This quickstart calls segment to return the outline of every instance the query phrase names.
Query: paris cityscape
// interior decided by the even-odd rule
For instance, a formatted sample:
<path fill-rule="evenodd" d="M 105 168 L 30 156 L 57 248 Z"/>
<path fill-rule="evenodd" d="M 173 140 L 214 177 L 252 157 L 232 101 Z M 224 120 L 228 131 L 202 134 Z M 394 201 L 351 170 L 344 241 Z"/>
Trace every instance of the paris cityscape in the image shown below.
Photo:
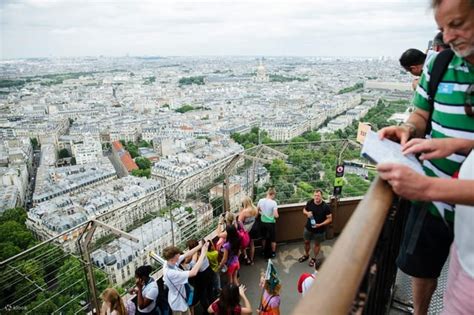
<path fill-rule="evenodd" d="M 405 122 L 413 110 L 413 76 L 400 66 L 399 54 L 410 45 L 425 48 L 436 28 L 426 12 L 426 5 L 418 3 L 403 17 L 407 4 L 382 5 L 368 2 L 331 4 L 326 8 L 302 0 L 299 7 L 284 1 L 251 3 L 184 2 L 157 4 L 146 1 L 135 5 L 127 1 L 115 5 L 106 1 L 68 4 L 58 0 L 30 0 L 0 3 L 4 29 L 0 41 L 0 160 L 0 311 L 15 314 L 96 314 L 101 292 L 112 286 L 124 299 L 138 303 L 133 291 L 138 267 L 151 265 L 155 279 L 162 278 L 165 263 L 162 253 L 170 244 L 186 251 L 191 240 L 216 238 L 224 215 L 231 213 L 238 217 L 246 197 L 256 203 L 274 188 L 279 209 L 291 209 L 297 214 L 319 188 L 324 200 L 334 208 L 360 201 L 378 175 L 372 162 L 361 156 L 360 129 L 378 130 Z M 288 260 L 277 257 L 275 261 L 283 280 L 291 276 Z M 257 303 L 261 289 L 246 287 L 252 305 Z M 398 26 L 419 27 L 420 31 L 405 42 L 406 31 Z M 323 34 L 333 17 L 339 21 L 327 34 Z M 323 246 L 325 254 L 331 251 L 332 241 Z M 282 315 L 292 310 L 292 305 L 283 306 Z M 283 247 L 301 238 L 281 241 Z M 310 14 L 320 14 L 321 21 L 314 20 Z M 343 230 L 335 224 L 334 236 Z M 253 258 L 242 261 L 253 267 Z M 284 283 L 285 291 L 297 290 Z M 296 262 L 293 251 L 284 250 Z M 256 267 L 253 281 L 259 281 Z"/>

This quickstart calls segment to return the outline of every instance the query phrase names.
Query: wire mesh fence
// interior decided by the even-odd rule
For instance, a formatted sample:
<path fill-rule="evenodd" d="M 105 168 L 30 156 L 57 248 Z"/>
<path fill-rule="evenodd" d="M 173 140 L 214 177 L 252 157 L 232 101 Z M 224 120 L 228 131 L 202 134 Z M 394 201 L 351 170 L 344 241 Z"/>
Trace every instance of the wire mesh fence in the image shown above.
<path fill-rule="evenodd" d="M 99 227 L 95 232 L 89 254 L 94 267 L 95 285 L 99 293 L 109 286 L 115 286 L 122 294 L 134 284 L 134 272 L 140 265 L 151 264 L 156 272 L 163 267 L 148 256 L 150 252 L 161 253 L 166 246 L 173 245 L 178 246 L 184 250 L 186 242 L 191 239 L 201 239 L 216 229 L 218 218 L 225 211 L 239 212 L 243 196 L 250 196 L 256 201 L 263 196 L 270 186 L 277 188 L 277 204 L 285 204 L 308 201 L 316 188 L 322 189 L 327 197 L 332 194 L 335 175 L 335 168 L 338 163 L 351 162 L 354 169 L 366 162 L 360 158 L 357 145 L 345 140 L 259 145 L 217 162 L 193 175 L 163 184 L 160 190 L 166 202 L 155 207 L 131 208 L 122 213 L 116 209 L 95 218 L 133 236 L 137 242 L 115 234 L 105 228 Z M 80 233 L 68 231 L 0 263 L 0 309 L 19 314 L 66 314 L 85 313 L 91 310 L 91 296 L 86 276 L 85 262 L 75 243 Z M 342 197 L 364 195 L 371 181 L 372 170 L 359 171 L 345 175 Z M 146 196 L 141 204 L 153 203 L 159 194 Z M 115 217 L 118 212 L 122 218 Z M 77 228 L 84 228 L 84 224 Z"/>

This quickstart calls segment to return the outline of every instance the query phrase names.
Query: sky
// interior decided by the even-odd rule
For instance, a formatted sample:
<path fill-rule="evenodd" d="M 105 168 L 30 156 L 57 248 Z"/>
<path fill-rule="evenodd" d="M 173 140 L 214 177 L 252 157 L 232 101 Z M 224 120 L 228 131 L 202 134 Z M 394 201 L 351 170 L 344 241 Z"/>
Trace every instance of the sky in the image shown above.
<path fill-rule="evenodd" d="M 437 29 L 428 0 L 207 0 L 53 0 L 0 0 L 0 59 L 36 57 L 117 56 L 214 56 L 231 55 L 254 56 L 390 56 L 397 57 L 408 48 L 426 49 L 428 41 L 436 35 Z"/>

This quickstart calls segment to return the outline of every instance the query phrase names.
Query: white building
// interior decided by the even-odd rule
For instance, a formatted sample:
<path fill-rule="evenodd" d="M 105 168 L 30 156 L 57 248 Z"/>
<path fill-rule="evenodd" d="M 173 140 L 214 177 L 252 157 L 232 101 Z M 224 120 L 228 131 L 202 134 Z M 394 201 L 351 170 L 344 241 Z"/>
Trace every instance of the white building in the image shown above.
<path fill-rule="evenodd" d="M 231 156 L 242 151 L 242 146 L 224 140 L 220 142 L 212 142 L 204 146 L 197 146 L 192 152 L 182 153 L 170 156 L 166 159 L 162 159 L 153 166 L 151 174 L 152 178 L 159 180 L 167 185 L 180 182 L 178 189 L 174 191 L 175 197 L 181 200 L 185 199 L 187 195 L 195 192 L 200 188 L 210 184 L 218 177 L 222 174 L 224 168 L 229 161 Z M 202 171 L 207 168 L 209 170 Z"/>
<path fill-rule="evenodd" d="M 276 141 L 282 141 L 282 142 L 290 140 L 295 137 L 300 135 L 307 131 L 311 130 L 311 122 L 307 119 L 299 121 L 295 120 L 295 121 L 282 120 L 278 121 L 268 121 L 263 124 L 261 129 L 265 130 L 270 138 Z"/>
<path fill-rule="evenodd" d="M 4 197 L 10 200 L 12 198 L 18 194 L 17 200 L 16 204 L 22 205 L 25 203 L 26 199 L 28 184 L 28 172 L 26 164 L 20 164 L 18 165 L 13 165 L 9 167 L 0 167 L 0 187 L 3 187 L 6 193 Z M 12 186 L 16 188 L 16 193 L 14 193 L 12 189 L 8 188 L 8 187 Z M 10 204 L 10 202 L 5 201 L 6 204 Z M 12 196 L 11 198 L 8 196 Z"/>
<path fill-rule="evenodd" d="M 99 137 L 90 135 L 91 134 L 87 134 L 76 140 L 71 140 L 71 148 L 72 154 L 75 158 L 78 165 L 90 163 L 95 163 L 99 161 L 102 157 L 102 148 Z"/>
<path fill-rule="evenodd" d="M 138 140 L 138 136 L 139 134 L 136 128 L 132 126 L 122 125 L 115 125 L 110 128 L 109 133 L 110 131 L 110 141 L 112 142 L 116 141 L 123 140 L 126 142 L 137 142 Z"/>
<path fill-rule="evenodd" d="M 171 229 L 172 224 L 169 218 L 158 217 L 145 224 L 140 227 L 128 232 L 139 240 L 137 244 L 124 238 L 120 238 L 104 246 L 100 249 L 92 253 L 92 261 L 99 267 L 106 271 L 109 276 L 112 283 L 120 285 L 134 277 L 135 269 L 142 265 L 151 263 L 149 256 L 149 251 L 154 251 L 160 255 L 164 248 L 173 244 L 178 245 L 195 236 L 197 232 L 203 231 L 211 227 L 213 218 L 211 205 L 200 202 L 195 203 L 189 203 L 180 207 L 173 209 L 173 229 Z"/>
<path fill-rule="evenodd" d="M 263 59 L 260 59 L 259 62 L 256 72 L 255 82 L 269 82 L 269 77 L 266 72 L 266 69 L 263 63 Z"/>
<path fill-rule="evenodd" d="M 0 186 L 0 216 L 5 210 L 9 209 L 14 208 L 18 206 L 21 206 L 21 201 L 19 191 L 17 187 L 15 186 Z"/>
<path fill-rule="evenodd" d="M 63 167 L 59 168 L 40 166 L 37 171 L 35 190 L 33 196 L 33 205 L 67 194 L 73 195 L 94 187 L 102 185 L 116 178 L 117 176 L 115 169 L 109 160 L 105 157 L 100 159 L 100 163 L 95 163 Z"/>
<path fill-rule="evenodd" d="M 133 242 L 122 237 L 104 246 L 100 249 L 93 252 L 91 256 L 93 263 L 107 273 L 111 282 L 116 285 L 121 285 L 134 277 L 135 271 L 140 266 L 151 263 L 148 252 L 153 251 L 160 254 L 164 248 L 172 244 L 171 222 L 166 218 L 158 217 L 134 230 L 128 233 L 139 239 L 138 243 Z M 180 230 L 175 223 L 173 233 L 176 239 L 180 239 Z"/>
<path fill-rule="evenodd" d="M 134 222 L 141 219 L 148 213 L 157 211 L 166 205 L 165 193 L 157 181 L 139 177 L 127 176 L 85 191 L 73 196 L 64 195 L 39 204 L 28 212 L 27 226 L 36 234 L 39 239 L 46 239 L 57 236 L 70 229 L 72 230 L 63 236 L 61 240 L 66 250 L 75 251 L 75 240 L 82 228 L 73 229 L 75 227 L 93 218 L 100 216 L 100 220 L 105 222 L 119 229 L 124 230 Z M 96 238 L 105 234 L 104 229 L 99 229 L 96 233 Z"/>

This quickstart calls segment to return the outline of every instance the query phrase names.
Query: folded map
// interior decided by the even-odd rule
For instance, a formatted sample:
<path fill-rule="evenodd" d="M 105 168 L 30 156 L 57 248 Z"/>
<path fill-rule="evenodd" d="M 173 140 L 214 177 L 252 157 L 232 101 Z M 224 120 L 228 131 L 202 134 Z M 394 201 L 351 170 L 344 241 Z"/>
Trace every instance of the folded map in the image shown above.
<path fill-rule="evenodd" d="M 411 168 L 415 171 L 423 175 L 424 173 L 422 166 L 415 156 L 416 155 L 410 154 L 406 155 L 402 154 L 402 145 L 388 139 L 384 139 L 380 140 L 378 134 L 372 131 L 369 131 L 366 136 L 361 153 L 362 156 L 377 164 L 389 162 L 402 164 Z"/>

